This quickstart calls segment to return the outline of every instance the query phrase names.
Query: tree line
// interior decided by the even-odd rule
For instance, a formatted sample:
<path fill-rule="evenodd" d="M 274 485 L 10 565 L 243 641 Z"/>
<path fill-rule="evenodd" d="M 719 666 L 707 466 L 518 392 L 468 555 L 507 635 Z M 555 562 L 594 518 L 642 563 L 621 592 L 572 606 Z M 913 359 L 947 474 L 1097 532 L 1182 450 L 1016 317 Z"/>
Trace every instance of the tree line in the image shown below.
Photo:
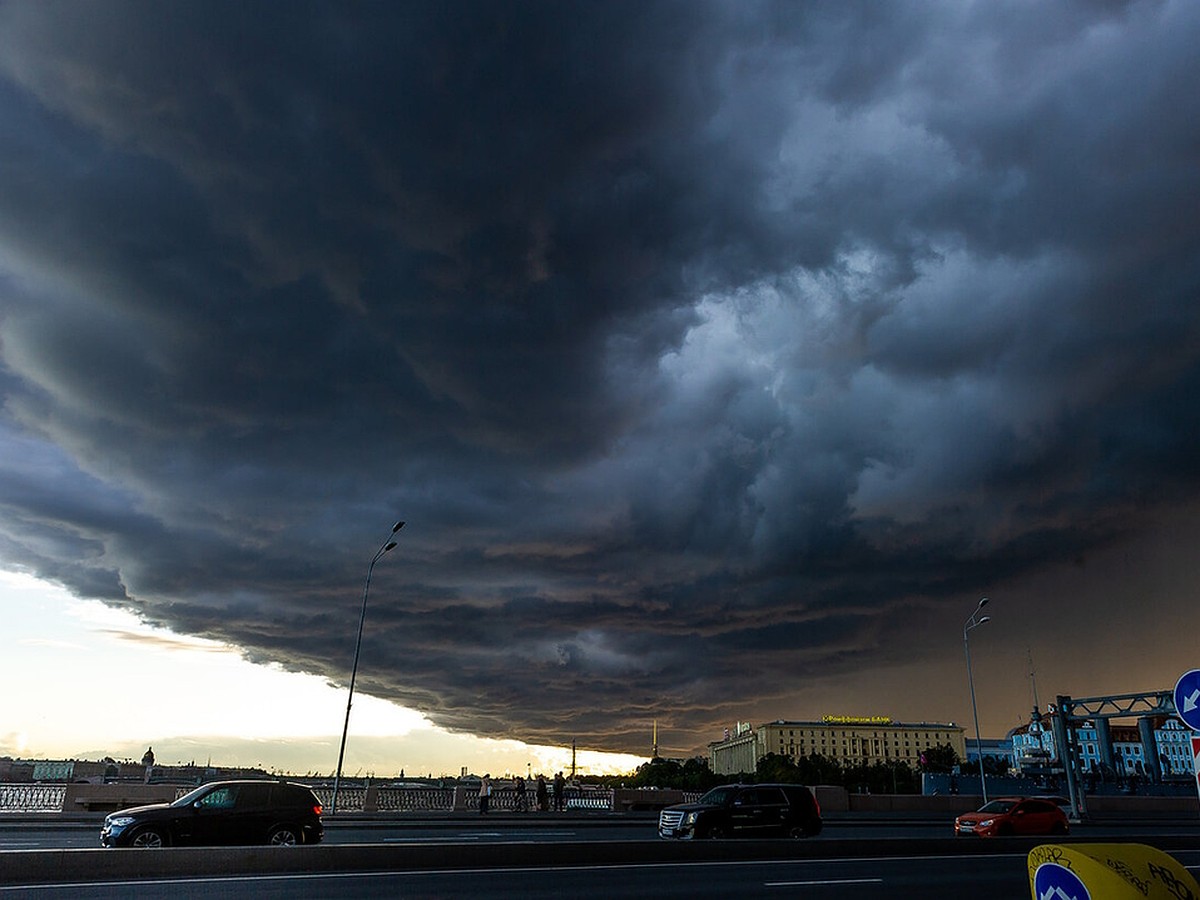
<path fill-rule="evenodd" d="M 769 752 L 757 762 L 755 771 L 726 775 L 713 774 L 706 757 L 696 757 L 681 761 L 656 758 L 642 765 L 628 778 L 622 780 L 631 787 L 676 789 L 693 792 L 702 792 L 718 785 L 732 783 L 787 783 L 840 786 L 851 792 L 891 794 L 920 794 L 922 773 L 949 773 L 962 762 L 954 748 L 949 743 L 926 748 L 919 763 L 914 767 L 903 761 L 877 761 L 870 764 L 846 765 L 817 753 L 793 757 Z"/>

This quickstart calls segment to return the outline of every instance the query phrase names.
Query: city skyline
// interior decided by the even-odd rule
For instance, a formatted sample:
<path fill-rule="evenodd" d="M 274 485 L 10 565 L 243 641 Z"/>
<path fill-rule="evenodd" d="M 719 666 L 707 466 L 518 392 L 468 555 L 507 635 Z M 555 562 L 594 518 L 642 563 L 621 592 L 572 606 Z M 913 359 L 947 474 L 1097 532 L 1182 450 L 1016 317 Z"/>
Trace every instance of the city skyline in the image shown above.
<path fill-rule="evenodd" d="M 1197 663 L 1189 626 L 1200 579 L 1200 280 L 1198 4 L 1177 0 L 1097 4 L 739 0 L 394 4 L 10 0 L 0 6 L 0 443 L 0 570 L 36 580 L 6 594 L 8 681 L 0 715 L 8 746 L 44 733 L 85 751 L 109 740 L 189 671 L 188 700 L 138 735 L 223 742 L 238 754 L 284 739 L 334 762 L 359 622 L 364 624 L 347 770 L 437 746 L 431 759 L 581 751 L 644 759 L 655 722 L 663 755 L 695 755 L 731 724 L 845 714 L 972 723 L 963 624 L 983 595 L 992 620 L 969 634 L 981 732 L 996 737 L 1030 716 L 1032 656 L 1042 699 L 1164 689 Z M 34 599 L 49 584 L 56 618 L 102 603 L 122 624 L 72 626 L 63 647 Z M 166 668 L 156 679 L 114 679 L 133 660 Z M 368 568 L 398 519 L 397 546 Z"/>

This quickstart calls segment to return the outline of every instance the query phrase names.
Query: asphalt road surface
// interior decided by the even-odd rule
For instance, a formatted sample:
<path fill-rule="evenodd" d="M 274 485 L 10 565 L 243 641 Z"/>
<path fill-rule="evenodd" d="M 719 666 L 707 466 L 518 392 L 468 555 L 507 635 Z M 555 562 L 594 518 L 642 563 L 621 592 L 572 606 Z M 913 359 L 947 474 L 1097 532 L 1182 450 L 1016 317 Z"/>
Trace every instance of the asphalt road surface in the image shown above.
<path fill-rule="evenodd" d="M 607 866 L 577 865 L 494 870 L 464 868 L 452 870 L 329 874 L 303 874 L 164 879 L 0 888 L 0 897 L 17 896 L 47 900 L 113 900 L 120 898 L 168 897 L 201 900 L 252 896 L 258 900 L 298 900 L 317 897 L 350 900 L 382 897 L 433 898 L 478 896 L 503 900 L 535 900 L 566 897 L 618 899 L 625 898 L 789 898 L 802 896 L 807 900 L 941 900 L 1012 900 L 1030 896 L 1024 852 L 913 858 L 818 859 L 789 861 L 654 863 Z M 1200 851 L 1174 854 L 1194 872 L 1200 867 Z"/>
<path fill-rule="evenodd" d="M 101 878 L 81 878 L 78 873 L 116 852 L 169 860 L 175 851 L 106 851 L 97 849 L 98 822 L 0 822 L 0 872 L 30 849 L 55 869 L 46 884 L 0 882 L 0 900 L 11 896 L 41 900 L 141 898 L 337 898 L 435 898 L 472 896 L 519 900 L 546 898 L 653 898 L 802 897 L 806 900 L 962 900 L 1007 900 L 1029 897 L 1026 851 L 1003 841 L 947 838 L 948 827 L 936 822 L 829 820 L 824 835 L 807 841 L 803 858 L 734 859 L 717 852 L 682 861 L 640 853 L 636 847 L 659 843 L 652 819 L 610 821 L 455 819 L 436 822 L 342 820 L 327 827 L 327 844 L 337 846 L 423 845 L 407 867 L 389 858 L 370 871 L 306 871 L 302 865 L 282 874 L 190 875 L 169 865 L 152 878 L 134 869 Z M 1200 822 L 1171 822 L 1077 826 L 1073 835 L 1091 840 L 1152 843 L 1155 834 L 1198 836 L 1196 844 L 1174 838 L 1172 855 L 1195 874 L 1200 868 Z M 83 865 L 70 866 L 76 874 L 53 881 L 53 873 L 61 871 L 52 855 L 64 850 Z M 506 844 L 523 845 L 497 865 L 480 863 Z M 618 864 L 593 864 L 604 856 L 600 842 L 633 842 L 608 851 Z M 305 854 L 305 848 L 262 848 L 263 853 Z M 552 845 L 561 845 L 555 864 L 544 864 Z M 923 845 L 911 853 L 897 852 L 913 838 Z M 431 852 L 450 863 L 427 867 Z M 847 840 L 863 850 L 846 854 Z"/>
<path fill-rule="evenodd" d="M 614 822 L 610 820 L 460 819 L 440 821 L 366 821 L 349 819 L 337 822 L 326 821 L 326 844 L 421 843 L 469 844 L 503 842 L 554 842 L 658 840 L 653 818 Z M 99 847 L 100 822 L 21 821 L 0 822 L 0 850 L 82 849 Z M 951 825 L 926 821 L 905 822 L 893 820 L 827 819 L 823 838 L 868 839 L 896 837 L 939 838 L 951 835 Z M 1073 828 L 1073 834 L 1091 839 L 1139 841 L 1152 834 L 1195 834 L 1200 847 L 1200 819 L 1194 822 L 1176 821 L 1125 823 L 1091 823 Z"/>

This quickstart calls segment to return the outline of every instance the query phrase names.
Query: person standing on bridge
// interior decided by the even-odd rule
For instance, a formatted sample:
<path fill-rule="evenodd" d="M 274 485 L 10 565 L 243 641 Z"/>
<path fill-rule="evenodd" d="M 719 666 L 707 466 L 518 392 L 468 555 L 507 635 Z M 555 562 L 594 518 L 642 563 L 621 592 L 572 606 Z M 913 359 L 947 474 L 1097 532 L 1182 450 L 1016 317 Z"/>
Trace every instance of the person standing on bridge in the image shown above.
<path fill-rule="evenodd" d="M 562 812 L 565 805 L 565 782 L 561 771 L 554 776 L 554 803 L 556 812 Z"/>
<path fill-rule="evenodd" d="M 543 775 L 539 774 L 537 778 L 536 787 L 536 798 L 537 810 L 540 812 L 547 811 L 548 807 L 548 802 L 547 785 Z"/>
<path fill-rule="evenodd" d="M 491 792 L 490 774 L 485 774 L 481 780 L 479 792 L 479 810 L 481 815 L 486 815 L 488 811 Z"/>
<path fill-rule="evenodd" d="M 515 781 L 515 785 L 516 807 L 519 812 L 527 812 L 526 783 L 522 776 L 517 775 Z"/>

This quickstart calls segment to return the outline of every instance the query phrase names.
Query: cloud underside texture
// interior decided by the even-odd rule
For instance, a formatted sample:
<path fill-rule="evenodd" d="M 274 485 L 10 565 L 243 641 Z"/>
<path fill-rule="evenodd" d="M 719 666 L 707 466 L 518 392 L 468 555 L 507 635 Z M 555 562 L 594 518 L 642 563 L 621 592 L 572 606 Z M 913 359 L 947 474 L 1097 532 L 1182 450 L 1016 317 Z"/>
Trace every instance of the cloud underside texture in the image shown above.
<path fill-rule="evenodd" d="M 797 684 L 924 654 L 897 629 L 993 586 L 1088 552 L 1197 493 L 1200 92 L 1196 91 L 1197 4 L 730 3 L 168 4 L 105 2 L 0 5 L 0 386 L 0 559 L 178 630 L 231 641 L 256 659 L 346 679 L 367 566 L 396 517 L 410 523 L 373 573 L 359 687 L 419 709 L 452 730 L 612 749 L 644 749 L 648 720 L 705 739 L 752 704 L 784 714 Z"/>

